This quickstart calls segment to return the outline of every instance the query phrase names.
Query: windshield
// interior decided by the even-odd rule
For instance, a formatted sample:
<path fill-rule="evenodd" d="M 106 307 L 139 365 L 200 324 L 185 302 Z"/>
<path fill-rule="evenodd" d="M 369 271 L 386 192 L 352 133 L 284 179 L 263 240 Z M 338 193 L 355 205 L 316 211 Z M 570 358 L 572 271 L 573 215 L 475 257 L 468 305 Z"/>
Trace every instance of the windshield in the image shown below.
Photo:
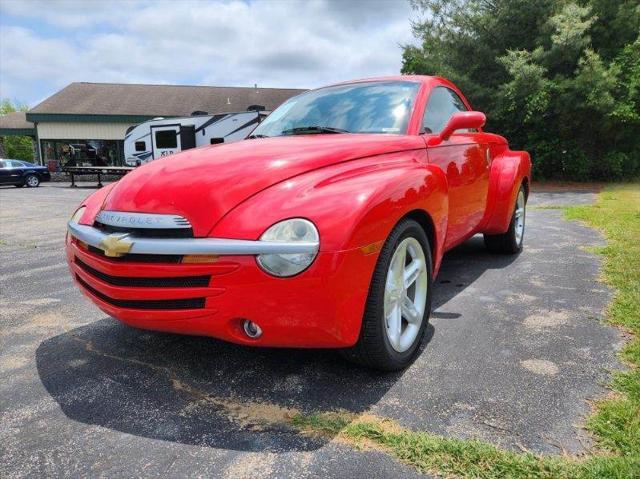
<path fill-rule="evenodd" d="M 370 133 L 405 134 L 415 97 L 419 87 L 419 83 L 404 81 L 381 81 L 341 85 L 323 88 L 305 93 L 288 100 L 267 117 L 254 131 L 250 137 L 268 137 L 301 134 Z"/>

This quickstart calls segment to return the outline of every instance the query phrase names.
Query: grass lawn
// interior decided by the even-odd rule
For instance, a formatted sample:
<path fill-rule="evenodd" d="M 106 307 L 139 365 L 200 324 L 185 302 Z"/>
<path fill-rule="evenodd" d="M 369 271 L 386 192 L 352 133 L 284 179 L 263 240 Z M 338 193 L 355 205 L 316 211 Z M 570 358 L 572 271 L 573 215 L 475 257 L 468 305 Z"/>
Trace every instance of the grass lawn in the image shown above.
<path fill-rule="evenodd" d="M 596 438 L 598 449 L 590 455 L 578 457 L 554 456 L 542 456 L 526 452 L 518 453 L 507 451 L 481 441 L 452 439 L 424 432 L 417 432 L 401 428 L 389 420 L 368 416 L 355 416 L 340 412 L 294 417 L 293 424 L 303 430 L 319 434 L 336 435 L 358 447 L 370 447 L 380 449 L 421 471 L 447 477 L 454 476 L 464 478 L 514 478 L 621 479 L 640 478 L 640 183 L 606 187 L 600 194 L 597 204 L 564 208 L 567 219 L 583 221 L 601 230 L 606 236 L 608 245 L 596 251 L 604 256 L 603 280 L 616 289 L 617 293 L 607 312 L 608 321 L 624 329 L 631 337 L 621 354 L 630 369 L 615 374 L 611 386 L 612 392 L 608 397 L 597 402 L 596 409 L 586 425 Z"/>

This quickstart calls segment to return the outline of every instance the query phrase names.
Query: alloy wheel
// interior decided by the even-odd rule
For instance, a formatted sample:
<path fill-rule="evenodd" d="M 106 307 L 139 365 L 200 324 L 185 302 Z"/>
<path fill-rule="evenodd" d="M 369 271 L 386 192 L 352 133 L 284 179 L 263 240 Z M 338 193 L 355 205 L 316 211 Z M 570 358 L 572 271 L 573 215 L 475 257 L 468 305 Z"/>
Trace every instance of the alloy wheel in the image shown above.
<path fill-rule="evenodd" d="M 525 223 L 525 214 L 526 212 L 525 197 L 524 193 L 521 189 L 518 194 L 516 205 L 515 214 L 515 235 L 517 244 L 520 245 L 522 241 L 524 233 Z"/>
<path fill-rule="evenodd" d="M 418 240 L 412 237 L 408 237 L 399 243 L 395 250 L 390 263 L 386 279 L 384 297 L 384 311 L 386 335 L 393 349 L 398 352 L 403 352 L 409 349 L 413 344 L 420 331 L 424 316 L 427 295 L 428 281 L 428 273 L 425 255 L 422 247 Z"/>

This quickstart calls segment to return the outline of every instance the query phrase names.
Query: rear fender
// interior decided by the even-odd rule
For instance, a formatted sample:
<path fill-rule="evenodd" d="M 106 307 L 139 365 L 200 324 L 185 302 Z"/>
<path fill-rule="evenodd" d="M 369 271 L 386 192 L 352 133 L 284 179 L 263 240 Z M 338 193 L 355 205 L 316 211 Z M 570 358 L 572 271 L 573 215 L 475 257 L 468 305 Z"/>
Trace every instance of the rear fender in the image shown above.
<path fill-rule="evenodd" d="M 490 179 L 486 210 L 483 222 L 482 232 L 489 234 L 502 234 L 508 230 L 515 205 L 515 200 L 521 184 L 525 182 L 528 186 L 531 176 L 531 163 L 529 154 L 524 151 L 513 151 L 506 149 L 494 158 L 491 165 Z"/>

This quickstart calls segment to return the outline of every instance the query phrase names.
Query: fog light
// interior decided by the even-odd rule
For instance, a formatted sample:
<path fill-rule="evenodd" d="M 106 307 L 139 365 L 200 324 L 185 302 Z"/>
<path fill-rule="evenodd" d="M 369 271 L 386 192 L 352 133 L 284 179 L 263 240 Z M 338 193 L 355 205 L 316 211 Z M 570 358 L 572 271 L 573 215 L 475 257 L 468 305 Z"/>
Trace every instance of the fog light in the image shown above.
<path fill-rule="evenodd" d="M 248 320 L 243 320 L 243 328 L 246 335 L 253 339 L 259 338 L 262 334 L 262 330 L 255 322 Z"/>

